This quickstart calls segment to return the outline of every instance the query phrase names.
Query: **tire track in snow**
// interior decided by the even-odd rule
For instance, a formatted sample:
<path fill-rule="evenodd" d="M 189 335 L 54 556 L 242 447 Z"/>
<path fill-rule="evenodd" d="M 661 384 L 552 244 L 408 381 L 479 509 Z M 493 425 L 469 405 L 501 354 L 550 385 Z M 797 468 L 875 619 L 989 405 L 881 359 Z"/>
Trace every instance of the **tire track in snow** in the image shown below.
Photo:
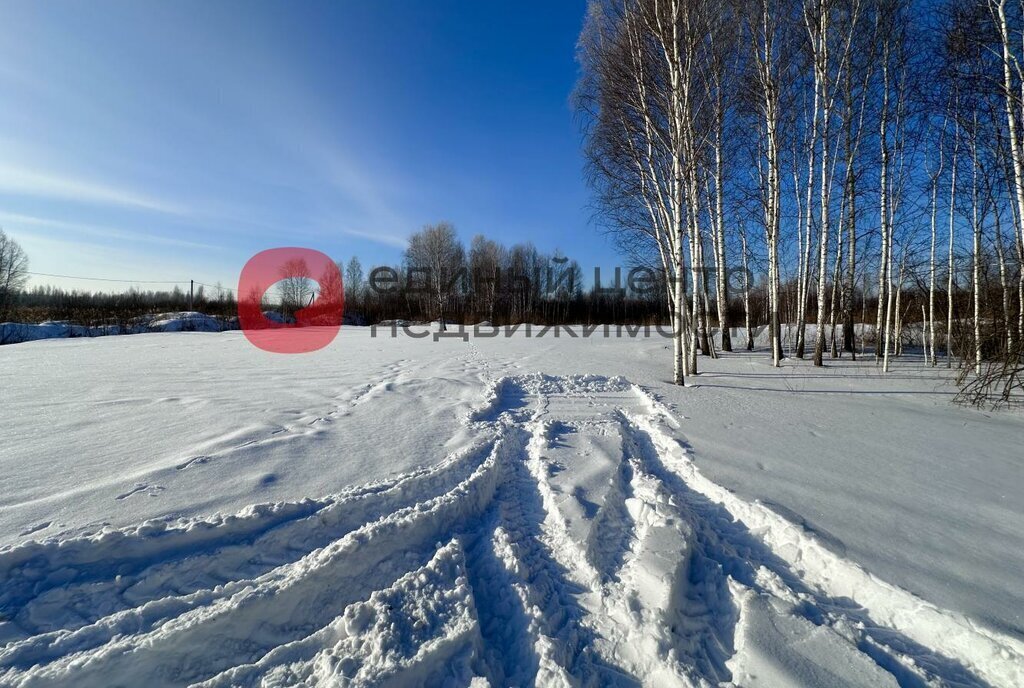
<path fill-rule="evenodd" d="M 437 464 L 322 499 L 253 507 L 242 514 L 180 524 L 152 523 L 86 538 L 31 543 L 0 553 L 0 685 L 276 685 L 300 683 L 462 685 L 479 676 L 496 685 L 776 685 L 788 683 L 843 685 L 1021 685 L 1024 651 L 1017 643 L 892 587 L 826 549 L 811 535 L 761 504 L 745 502 L 702 476 L 675 437 L 677 423 L 653 395 L 621 378 L 527 375 L 493 381 L 482 405 L 465 420 L 475 442 Z M 370 401 L 400 379 L 378 380 L 345 401 Z"/>
<path fill-rule="evenodd" d="M 744 589 L 772 599 L 776 606 L 821 628 L 827 628 L 903 685 L 1003 686 L 1024 684 L 1024 643 L 980 627 L 962 615 L 941 609 L 897 587 L 881 581 L 861 567 L 833 553 L 818 538 L 759 503 L 746 502 L 704 477 L 686 456 L 686 452 L 667 430 L 656 401 L 649 404 L 653 412 L 628 418 L 646 446 L 645 451 L 658 475 L 681 500 L 703 532 L 697 539 L 705 544 L 705 554 L 729 576 L 734 598 L 751 599 Z"/>
<path fill-rule="evenodd" d="M 707 682 L 678 649 L 668 605 L 680 571 L 687 564 L 689 531 L 674 510 L 668 495 L 645 474 L 622 431 L 619 415 L 622 404 L 636 404 L 625 381 L 613 381 L 604 389 L 592 389 L 584 393 L 586 411 L 572 420 L 572 440 L 563 445 L 565 422 L 548 420 L 545 433 L 537 433 L 532 445 L 528 464 L 542 494 L 547 513 L 544 521 L 550 548 L 574 573 L 579 584 L 590 591 L 583 599 L 589 613 L 587 618 L 601 639 L 596 647 L 606 660 L 655 686 L 704 686 Z M 579 520 L 571 501 L 566 499 L 551 475 L 552 457 L 569 453 L 592 460 L 600 448 L 615 450 L 606 490 L 586 538 L 579 541 L 573 521 Z M 561 418 L 563 403 L 546 404 L 545 412 Z"/>
<path fill-rule="evenodd" d="M 82 626 L 116 610 L 128 609 L 166 595 L 168 583 L 180 595 L 258 575 L 276 567 L 289 563 L 371 521 L 451 490 L 485 459 L 494 442 L 485 439 L 437 464 L 322 499 L 255 505 L 238 514 L 188 522 L 178 526 L 160 521 L 147 523 L 133 529 L 107 531 L 92 537 L 27 544 L 0 553 L 0 571 L 4 584 L 0 596 L 0 612 L 31 634 Z M 37 572 L 47 567 L 61 571 L 59 578 L 40 577 Z"/>
<path fill-rule="evenodd" d="M 588 685 L 610 685 L 614 682 L 631 683 L 620 671 L 602 663 L 593 651 L 594 633 L 583 624 L 585 610 L 575 598 L 585 591 L 569 581 L 567 572 L 551 555 L 540 538 L 541 501 L 535 485 L 524 467 L 522 458 L 528 441 L 525 431 L 518 430 L 520 455 L 506 466 L 507 476 L 500 488 L 494 504 L 469 544 L 469 580 L 476 600 L 484 646 L 484 659 L 497 685 L 572 685 L 578 682 L 572 677 L 585 677 Z"/>
<path fill-rule="evenodd" d="M 353 684 L 384 684 L 403 675 L 420 676 L 422 684 L 441 685 L 472 673 L 472 650 L 480 645 L 472 597 L 469 593 L 464 554 L 459 540 L 453 539 L 439 549 L 427 564 L 402 576 L 390 587 L 373 593 L 367 601 L 350 605 L 340 617 L 307 638 L 277 647 L 256 662 L 234 667 L 200 684 L 207 688 L 254 685 L 263 678 L 277 685 L 332 685 L 346 678 Z"/>
<path fill-rule="evenodd" d="M 486 460 L 452 490 L 431 499 L 400 509 L 364 526 L 290 564 L 280 566 L 252 580 L 241 580 L 181 597 L 160 598 L 131 610 L 115 613 L 83 628 L 38 636 L 0 650 L 0 666 L 13 668 L 0 677 L 15 685 L 59 684 L 72 679 L 77 685 L 134 685 L 143 674 L 150 685 L 178 685 L 206 679 L 237 664 L 239 656 L 258 658 L 280 646 L 310 635 L 344 612 L 345 608 L 398 579 L 401 575 L 429 561 L 435 542 L 462 521 L 476 518 L 490 502 L 499 480 L 502 441 L 498 441 Z"/>

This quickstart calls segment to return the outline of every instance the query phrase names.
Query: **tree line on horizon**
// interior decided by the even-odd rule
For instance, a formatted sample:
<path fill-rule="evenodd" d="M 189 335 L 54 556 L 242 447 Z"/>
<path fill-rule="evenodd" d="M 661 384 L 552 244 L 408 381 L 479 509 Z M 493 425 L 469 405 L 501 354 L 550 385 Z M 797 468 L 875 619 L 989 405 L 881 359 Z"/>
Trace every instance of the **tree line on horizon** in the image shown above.
<path fill-rule="evenodd" d="M 665 277 L 656 267 L 636 263 L 595 274 L 587 287 L 582 266 L 558 252 L 544 253 L 528 242 L 510 247 L 481 235 L 475 236 L 466 249 L 450 224 L 441 222 L 414 234 L 400 264 L 364 269 L 358 257 L 336 263 L 344 283 L 334 287 L 311 273 L 302 263 L 282 266 L 280 282 L 259 299 L 259 310 L 275 310 L 289 317 L 330 291 L 343 288 L 347 324 L 371 324 L 396 320 L 470 325 L 486 322 L 496 325 L 531 323 L 543 325 L 586 324 L 665 325 L 671 322 L 665 296 Z M 155 313 L 199 310 L 220 320 L 226 328 L 236 326 L 239 304 L 234 291 L 221 285 L 198 285 L 191 295 L 178 284 L 169 290 L 143 290 L 135 287 L 115 292 L 71 290 L 45 285 L 24 289 L 28 258 L 12 238 L 2 235 L 0 245 L 8 259 L 0 255 L 0 272 L 15 289 L 0 289 L 0 321 L 13 320 L 24 322 L 65 321 L 90 327 L 113 326 L 125 330 L 136 320 Z M 730 269 L 730 283 L 750 284 L 744 299 L 729 298 L 727 322 L 738 323 L 746 348 L 753 349 L 754 333 L 768 323 L 768 298 L 763 276 L 744 271 L 744 261 Z M 863 322 L 876 311 L 877 300 L 867 291 L 855 290 Z M 796 295 L 797 281 L 790 279 L 781 284 L 785 294 Z M 964 336 L 964 323 L 957 321 L 953 337 L 959 342 Z M 784 321 L 796 329 L 796 312 L 784 312 Z M 918 346 L 909 327 L 900 340 Z M 967 308 L 969 294 L 960 294 L 961 307 Z M 18 270 L 14 270 L 13 256 L 18 258 Z"/>
<path fill-rule="evenodd" d="M 357 256 L 337 265 L 343 275 L 344 307 L 347 321 L 368 324 L 391 320 L 465 325 L 486 322 L 499 325 L 532 322 L 542 324 L 600 323 L 659 323 L 668 317 L 659 289 L 637 286 L 630 290 L 621 279 L 619 285 L 595 284 L 586 289 L 580 264 L 556 252 L 544 253 L 528 242 L 507 247 L 498 241 L 477 234 L 466 247 L 450 223 L 442 222 L 425 227 L 411 236 L 399 264 L 370 267 L 365 271 Z M 324 284 L 330 277 L 313 275 L 301 260 L 283 267 L 276 305 L 289 315 L 324 296 Z M 261 307 L 273 307 L 271 300 L 263 300 Z M 242 298 L 259 299 L 255 293 Z"/>
<path fill-rule="evenodd" d="M 145 290 L 135 287 L 115 292 L 65 289 L 44 284 L 26 289 L 28 259 L 15 242 L 0 230 L 0 248 L 17 249 L 18 265 L 0 255 L 0 275 L 8 265 L 9 281 L 0 283 L 0 320 L 25 322 L 66 321 L 87 326 L 128 325 L 135 319 L 158 312 L 197 310 L 216 317 L 230 327 L 241 304 L 257 299 L 260 310 L 277 310 L 287 317 L 343 288 L 346 322 L 371 325 L 385 320 L 434 321 L 468 325 L 486 321 L 501 325 L 530 322 L 541 324 L 653 324 L 667 321 L 667 310 L 656 287 L 629 289 L 622 278 L 622 289 L 613 284 L 585 286 L 580 264 L 556 253 L 544 253 L 528 242 L 507 247 L 500 242 L 477 234 L 466 248 L 459 240 L 452 225 L 442 222 L 414 233 L 399 265 L 363 268 L 357 256 L 338 264 L 343 284 L 332 285 L 322 276 L 313 275 L 301 260 L 281 266 L 280 280 L 263 294 L 237 295 L 233 289 L 218 285 L 198 285 L 192 294 L 178 285 L 169 290 Z"/>

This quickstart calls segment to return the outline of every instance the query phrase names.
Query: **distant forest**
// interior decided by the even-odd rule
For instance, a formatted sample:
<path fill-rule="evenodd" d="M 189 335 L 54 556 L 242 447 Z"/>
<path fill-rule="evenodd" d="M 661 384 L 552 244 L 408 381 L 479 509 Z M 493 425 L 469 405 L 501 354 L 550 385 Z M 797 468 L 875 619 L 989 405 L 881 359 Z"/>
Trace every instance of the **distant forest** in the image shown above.
<path fill-rule="evenodd" d="M 586 270 L 558 252 L 546 253 L 527 243 L 509 247 L 479 234 L 465 247 L 450 224 L 442 223 L 426 227 L 412 236 L 400 264 L 364 268 L 357 256 L 337 265 L 344 276 L 345 323 L 370 325 L 391 320 L 422 322 L 443 320 L 453 324 L 491 323 L 497 325 L 532 323 L 544 325 L 579 324 L 670 324 L 663 273 L 639 263 Z M 20 290 L 13 295 L 4 320 L 24 322 L 66 321 L 88 326 L 127 326 L 138 318 L 155 313 L 196 310 L 221 319 L 226 327 L 232 327 L 239 311 L 235 289 L 218 285 L 196 284 L 192 293 L 178 285 L 170 290 L 85 291 L 43 286 Z M 764 276 L 745 271 L 742 262 L 728 274 L 727 322 L 754 330 L 770 322 Z M 266 293 L 261 307 L 290 315 L 316 297 L 319 288 L 314 275 L 282 273 L 282 281 Z M 921 321 L 920 310 L 911 306 L 928 297 L 924 285 L 908 285 L 903 312 L 907 323 Z M 855 289 L 859 322 L 873 322 L 878 298 Z M 709 313 L 717 317 L 717 300 L 713 289 L 706 296 Z M 782 283 L 782 293 L 797 292 L 798 282 L 794 279 Z M 962 292 L 963 310 L 968 310 L 971 292 Z M 796 322 L 798 313 L 784 313 L 786 322 Z M 713 287 L 717 281 L 711 276 L 702 282 Z M 817 308 L 811 294 L 811 314 Z"/>

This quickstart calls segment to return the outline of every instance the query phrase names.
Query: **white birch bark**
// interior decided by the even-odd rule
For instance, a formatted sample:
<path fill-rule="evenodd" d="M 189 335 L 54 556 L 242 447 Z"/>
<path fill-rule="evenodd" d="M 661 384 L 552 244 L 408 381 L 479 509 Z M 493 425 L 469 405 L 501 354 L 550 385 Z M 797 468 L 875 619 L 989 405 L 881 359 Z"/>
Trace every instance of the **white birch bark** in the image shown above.
<path fill-rule="evenodd" d="M 1004 107 L 1010 142 L 1010 149 L 1013 172 L 1013 190 L 1018 209 L 1018 216 L 1024 220 L 1024 152 L 1021 148 L 1017 126 L 1019 115 L 1019 104 L 1014 95 L 1017 90 L 1014 83 L 1013 72 L 1020 73 L 1020 66 L 1017 62 L 1012 50 L 1011 33 L 1006 10 L 1006 0 L 989 0 L 989 5 L 995 16 L 995 23 L 999 34 L 1001 47 Z M 1024 221 L 1022 221 L 1018 232 L 1024 237 Z M 1024 92 L 1024 79 L 1018 79 L 1020 89 Z"/>
<path fill-rule="evenodd" d="M 936 286 L 936 260 L 938 192 L 940 178 L 943 170 L 944 150 L 945 120 L 939 142 L 939 159 L 937 167 L 932 175 L 930 217 L 929 291 L 928 306 L 928 327 L 923 336 L 927 336 L 930 341 L 930 351 L 926 340 L 925 344 L 926 362 L 932 366 L 937 364 L 936 353 L 935 328 Z"/>
<path fill-rule="evenodd" d="M 954 311 L 955 266 L 954 261 L 955 237 L 955 203 L 957 191 L 957 165 L 960 139 L 958 123 L 954 122 L 954 144 L 951 161 L 951 172 L 948 235 L 947 300 L 946 335 L 946 362 L 947 368 L 952 368 L 952 334 Z M 957 98 L 957 108 L 960 102 Z"/>
<path fill-rule="evenodd" d="M 994 214 L 995 232 L 995 240 L 1002 300 L 1002 307 L 1006 337 L 1007 352 L 1015 350 L 1015 329 L 1011 314 L 1011 294 L 1004 247 L 1001 218 L 999 208 L 995 208 Z"/>
<path fill-rule="evenodd" d="M 880 218 L 881 240 L 881 260 L 879 272 L 879 305 L 876 320 L 876 360 L 879 359 L 879 344 L 884 347 L 884 371 L 888 372 L 888 359 L 890 339 L 890 324 L 892 304 L 891 275 L 891 229 L 889 217 L 889 184 L 888 175 L 889 169 L 888 126 L 889 88 L 889 39 L 885 39 L 882 60 L 883 90 L 880 120 Z M 881 307 L 885 301 L 885 308 Z"/>
<path fill-rule="evenodd" d="M 978 130 L 977 113 L 975 110 L 974 119 L 974 129 L 971 140 L 972 166 L 972 185 L 971 192 L 973 237 L 972 266 L 973 322 L 976 373 L 980 375 L 982 362 L 981 319 L 980 277 L 981 243 L 981 222 L 979 216 L 978 177 Z"/>
<path fill-rule="evenodd" d="M 748 263 L 748 250 L 746 232 L 745 227 L 741 226 L 741 240 L 743 268 L 744 275 L 743 292 L 745 327 L 747 339 L 746 345 L 746 349 L 751 352 L 754 348 L 754 339 L 751 316 L 750 303 L 750 274 Z"/>

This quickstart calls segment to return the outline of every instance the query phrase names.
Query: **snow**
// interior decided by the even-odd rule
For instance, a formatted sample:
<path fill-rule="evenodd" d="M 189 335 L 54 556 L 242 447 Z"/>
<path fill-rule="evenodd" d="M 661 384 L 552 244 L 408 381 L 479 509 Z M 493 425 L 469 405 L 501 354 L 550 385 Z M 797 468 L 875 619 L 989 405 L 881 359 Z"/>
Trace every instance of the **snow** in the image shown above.
<path fill-rule="evenodd" d="M 137 331 L 150 332 L 175 332 L 186 331 L 209 332 L 219 332 L 226 329 L 224 323 L 211 316 L 197 312 L 188 311 L 180 312 L 162 313 L 140 319 L 136 327 Z"/>
<path fill-rule="evenodd" d="M 121 330 L 117 326 L 91 328 L 76 324 L 60 321 L 46 321 L 38 324 L 8 322 L 0 323 L 0 344 L 10 344 L 54 338 L 62 338 L 100 336 L 108 334 L 119 334 Z"/>
<path fill-rule="evenodd" d="M 1016 686 L 1024 683 L 1024 460 L 1019 456 L 1024 417 L 954 407 L 949 373 L 910 358 L 884 377 L 872 361 L 832 361 L 822 370 L 794 360 L 773 370 L 762 351 L 699 361 L 704 372 L 683 389 L 668 384 L 670 341 L 657 337 L 518 330 L 512 337 L 390 337 L 390 328 L 345 327 L 330 348 L 300 356 L 274 355 L 251 347 L 239 332 L 151 334 L 97 339 L 54 339 L 0 348 L 3 420 L 0 424 L 0 685 L 683 685 L 923 685 Z"/>
<path fill-rule="evenodd" d="M 0 344 L 14 344 L 56 338 L 71 338 L 94 337 L 155 332 L 180 332 L 185 331 L 208 332 L 220 332 L 227 329 L 237 329 L 237 318 L 219 319 L 203 313 L 192 311 L 180 311 L 145 315 L 134 319 L 131 324 L 125 327 L 118 325 L 85 326 L 67 321 L 46 321 L 38 324 L 11 322 L 0 323 Z M 265 314 L 276 322 L 285 322 L 284 317 L 278 313 L 269 311 Z"/>

